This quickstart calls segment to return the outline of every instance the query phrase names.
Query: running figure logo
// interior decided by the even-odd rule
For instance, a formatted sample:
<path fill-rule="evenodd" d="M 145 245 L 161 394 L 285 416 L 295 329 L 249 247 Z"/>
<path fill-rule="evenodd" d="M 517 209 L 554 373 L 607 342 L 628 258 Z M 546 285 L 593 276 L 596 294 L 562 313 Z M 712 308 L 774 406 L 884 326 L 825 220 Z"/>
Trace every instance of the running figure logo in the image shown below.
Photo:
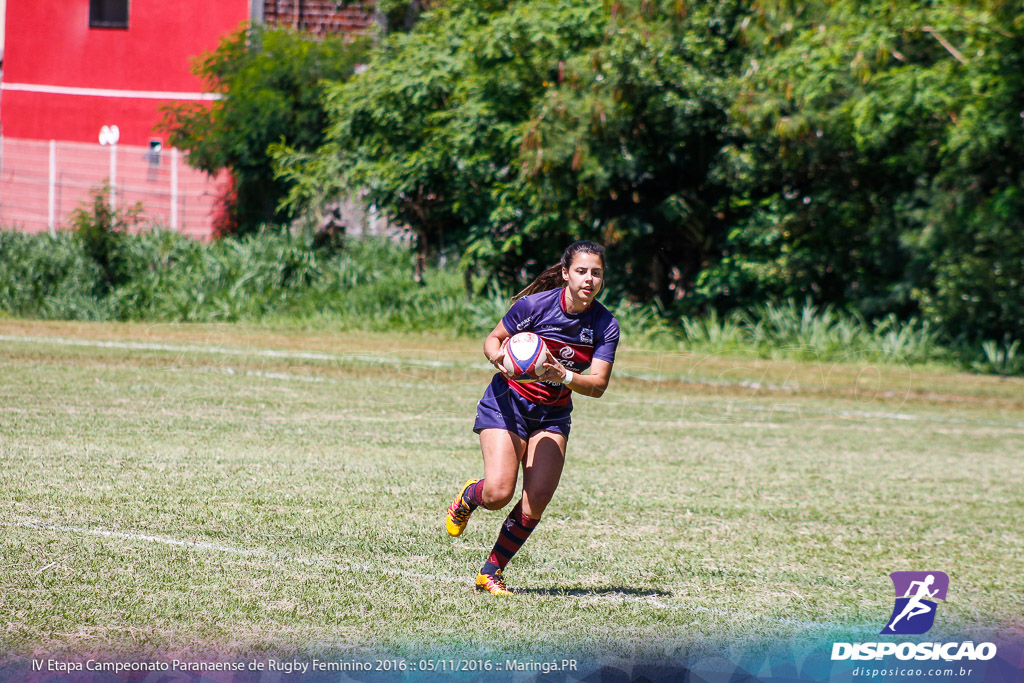
<path fill-rule="evenodd" d="M 932 599 L 945 600 L 950 579 L 944 572 L 938 571 L 915 572 L 911 571 L 891 572 L 890 577 L 894 585 L 896 598 L 894 608 L 887 626 L 882 630 L 880 634 L 893 634 L 912 635 L 926 633 L 933 625 L 936 613 L 937 603 Z"/>

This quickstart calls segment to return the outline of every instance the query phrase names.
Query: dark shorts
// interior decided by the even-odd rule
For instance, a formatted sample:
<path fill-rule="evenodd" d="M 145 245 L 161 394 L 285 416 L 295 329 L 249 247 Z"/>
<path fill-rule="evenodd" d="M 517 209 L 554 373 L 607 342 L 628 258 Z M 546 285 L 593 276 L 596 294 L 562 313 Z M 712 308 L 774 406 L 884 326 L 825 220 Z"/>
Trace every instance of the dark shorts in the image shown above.
<path fill-rule="evenodd" d="M 539 431 L 549 431 L 561 434 L 568 438 L 570 430 L 572 403 L 565 406 L 549 406 L 535 403 L 521 396 L 508 386 L 507 380 L 498 372 L 492 380 L 478 404 L 474 432 L 478 433 L 484 429 L 496 428 L 505 430 L 516 434 L 525 440 L 532 434 Z"/>

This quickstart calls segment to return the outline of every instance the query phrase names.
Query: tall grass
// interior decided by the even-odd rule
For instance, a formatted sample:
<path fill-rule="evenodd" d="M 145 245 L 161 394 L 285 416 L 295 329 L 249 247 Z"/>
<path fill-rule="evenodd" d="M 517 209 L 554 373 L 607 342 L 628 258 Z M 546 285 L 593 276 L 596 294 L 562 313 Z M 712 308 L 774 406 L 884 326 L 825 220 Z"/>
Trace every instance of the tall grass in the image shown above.
<path fill-rule="evenodd" d="M 47 235 L 34 236 L 0 229 L 0 310 L 15 316 L 54 319 L 99 320 L 109 318 L 107 306 L 97 295 L 102 274 L 100 266 L 88 256 L 75 235 L 70 233 L 59 233 L 52 237 Z"/>
<path fill-rule="evenodd" d="M 311 249 L 304 238 L 277 229 L 204 244 L 164 230 L 121 235 L 111 246 L 117 271 L 108 275 L 88 254 L 81 234 L 30 235 L 0 230 L 0 309 L 17 316 L 51 319 L 185 321 L 189 322 L 287 320 L 302 322 L 330 321 L 336 326 L 369 329 L 444 329 L 453 324 L 458 332 L 474 329 L 473 305 L 465 301 L 461 279 L 455 271 L 435 271 L 422 288 L 412 281 L 412 264 L 407 250 L 376 240 L 349 241 L 341 250 L 323 251 Z"/>
<path fill-rule="evenodd" d="M 681 327 L 685 342 L 693 348 L 714 353 L 747 351 L 762 355 L 783 354 L 794 358 L 826 358 L 859 357 L 877 360 L 891 360 L 919 363 L 934 361 L 947 362 L 954 360 L 950 350 L 944 345 L 942 331 L 916 318 L 902 321 L 893 316 L 869 322 L 857 313 L 846 313 L 831 306 L 819 307 L 809 302 L 802 304 L 790 300 L 779 304 L 770 302 L 745 310 L 736 310 L 721 318 L 714 311 L 702 318 L 682 318 Z"/>
<path fill-rule="evenodd" d="M 313 249 L 304 237 L 276 229 L 204 244 L 163 229 L 133 233 L 123 230 L 123 217 L 113 214 L 105 227 L 111 239 L 99 240 L 87 230 L 36 235 L 0 230 L 0 311 L 12 316 L 44 319 L 209 322 L 258 322 L 305 327 L 378 331 L 438 331 L 454 336 L 486 334 L 509 308 L 508 294 L 493 286 L 467 299 L 462 275 L 454 265 L 430 270 L 423 286 L 413 282 L 413 261 L 407 248 L 381 240 L 350 240 L 330 248 Z M 1024 375 L 1024 358 L 1018 340 L 986 341 L 971 345 L 949 340 L 941 330 L 920 319 L 900 320 L 893 316 L 869 322 L 856 313 L 791 301 L 766 304 L 721 315 L 713 311 L 701 317 L 672 318 L 660 306 L 623 301 L 610 304 L 629 345 L 663 349 L 685 349 L 699 352 L 823 359 L 852 357 L 915 363 L 940 362 L 979 372 L 1013 375 Z"/>

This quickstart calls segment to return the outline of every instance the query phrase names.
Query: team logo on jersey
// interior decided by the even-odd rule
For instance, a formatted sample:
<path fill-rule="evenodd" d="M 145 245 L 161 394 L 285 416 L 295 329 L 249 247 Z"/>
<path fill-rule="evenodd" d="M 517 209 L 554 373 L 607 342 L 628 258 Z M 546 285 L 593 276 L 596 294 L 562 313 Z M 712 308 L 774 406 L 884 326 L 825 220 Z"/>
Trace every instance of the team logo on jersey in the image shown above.
<path fill-rule="evenodd" d="M 950 578 L 942 571 L 901 571 L 889 574 L 895 589 L 895 604 L 887 626 L 880 632 L 884 634 L 894 634 L 913 635 L 926 633 L 933 625 L 936 614 L 937 603 L 929 598 L 945 601 Z"/>
<path fill-rule="evenodd" d="M 559 352 L 560 357 L 567 360 L 573 358 L 575 351 L 569 346 L 564 346 Z"/>
<path fill-rule="evenodd" d="M 581 343 L 586 344 L 593 344 L 593 329 L 589 328 L 582 328 L 580 338 Z"/>

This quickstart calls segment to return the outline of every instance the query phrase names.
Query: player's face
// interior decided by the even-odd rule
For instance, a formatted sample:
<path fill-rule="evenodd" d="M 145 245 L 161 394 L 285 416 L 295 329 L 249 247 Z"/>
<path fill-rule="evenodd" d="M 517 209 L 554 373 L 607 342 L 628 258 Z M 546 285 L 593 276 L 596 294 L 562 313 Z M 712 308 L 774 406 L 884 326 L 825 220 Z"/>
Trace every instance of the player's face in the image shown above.
<path fill-rule="evenodd" d="M 604 270 L 601 258 L 594 254 L 583 252 L 575 255 L 569 269 L 563 269 L 563 276 L 566 280 L 566 286 L 576 299 L 585 303 L 591 302 L 599 293 L 603 285 Z"/>

